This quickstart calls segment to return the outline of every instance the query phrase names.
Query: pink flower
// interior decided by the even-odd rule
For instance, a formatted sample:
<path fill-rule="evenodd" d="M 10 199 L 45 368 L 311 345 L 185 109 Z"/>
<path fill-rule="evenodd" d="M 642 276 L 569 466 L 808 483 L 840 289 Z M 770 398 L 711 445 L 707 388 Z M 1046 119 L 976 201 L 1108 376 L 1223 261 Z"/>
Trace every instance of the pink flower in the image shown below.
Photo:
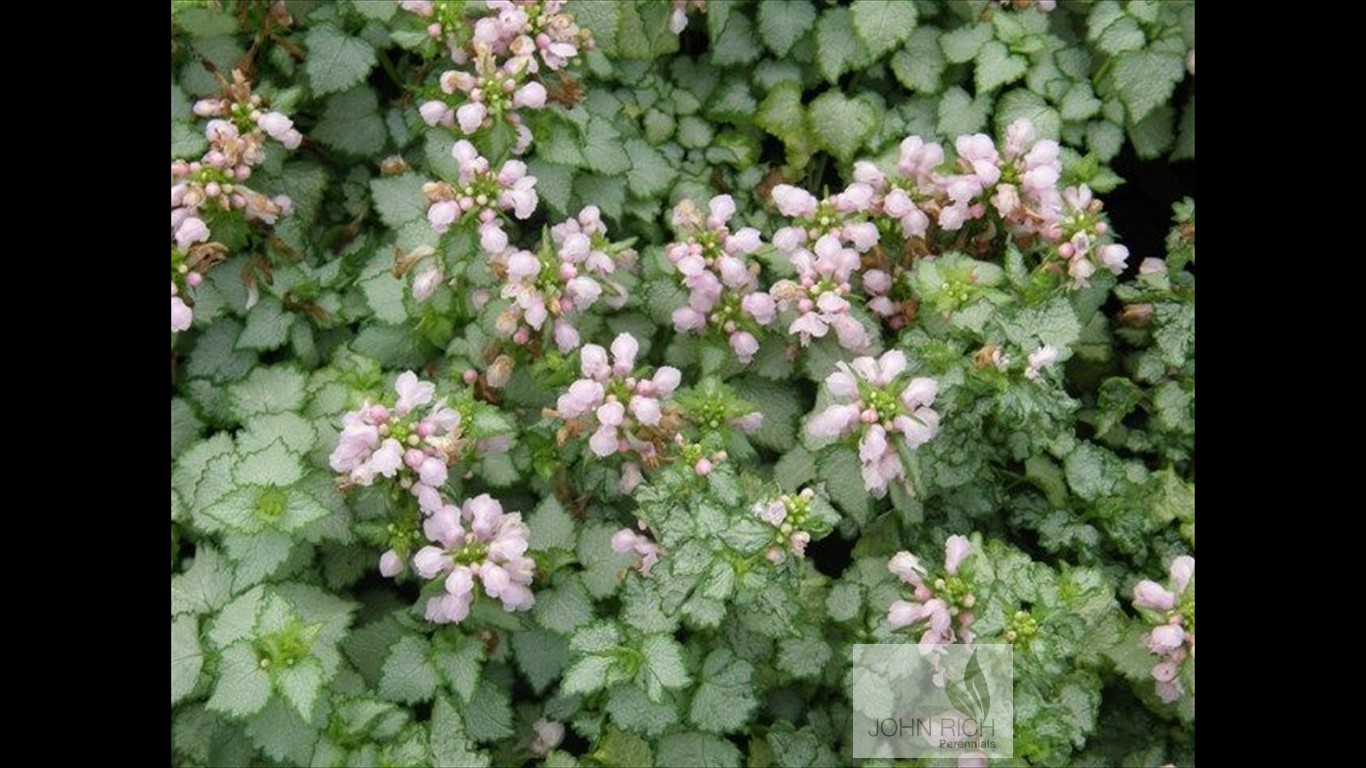
<path fill-rule="evenodd" d="M 950 574 L 956 574 L 960 565 L 971 553 L 971 545 L 966 537 L 959 535 L 953 535 L 948 538 L 946 544 L 945 570 Z"/>
<path fill-rule="evenodd" d="M 178 296 L 171 296 L 171 330 L 173 333 L 188 330 L 191 324 L 193 317 L 193 310 Z"/>
<path fill-rule="evenodd" d="M 433 204 L 428 210 L 428 221 L 436 232 L 443 233 L 447 231 L 451 225 L 460 214 L 460 209 L 454 201 L 443 201 Z"/>
<path fill-rule="evenodd" d="M 484 120 L 487 115 L 487 109 L 484 104 L 477 102 L 470 102 L 459 107 L 456 111 L 456 119 L 460 126 L 462 131 L 467 135 L 474 133 L 482 127 Z"/>
<path fill-rule="evenodd" d="M 612 369 L 614 374 L 618 376 L 626 376 L 630 374 L 634 367 L 639 345 L 635 338 L 630 333 L 622 333 L 615 338 L 611 346 L 612 355 L 615 361 Z"/>
<path fill-rule="evenodd" d="M 177 246 L 182 250 L 186 250 L 193 244 L 207 241 L 210 233 L 209 229 L 202 220 L 196 217 L 191 216 L 182 220 L 176 230 L 175 235 Z"/>
<path fill-rule="evenodd" d="M 384 552 L 380 559 L 379 568 L 381 575 L 387 578 L 392 578 L 402 572 L 404 568 L 404 564 L 402 560 L 392 548 Z"/>
<path fill-rule="evenodd" d="M 556 409 L 563 418 L 574 418 L 596 408 L 597 404 L 601 402 L 604 394 L 603 386 L 596 381 L 588 380 L 579 380 L 571 384 L 567 393 L 559 398 Z"/>
<path fill-rule="evenodd" d="M 398 377 L 395 384 L 395 388 L 399 396 L 396 406 L 396 412 L 400 415 L 404 415 L 417 407 L 430 403 L 435 393 L 435 385 L 429 382 L 420 381 L 412 371 L 406 371 Z"/>
<path fill-rule="evenodd" d="M 1177 557 L 1172 561 L 1169 572 L 1172 585 L 1174 590 L 1183 594 L 1194 577 L 1195 567 L 1195 561 L 1193 557 L 1183 555 Z"/>
<path fill-rule="evenodd" d="M 782 214 L 786 216 L 798 218 L 808 218 L 815 215 L 818 203 L 817 199 L 807 191 L 790 185 L 783 184 L 773 187 L 771 194 L 771 198 Z"/>
<path fill-rule="evenodd" d="M 741 363 L 746 364 L 750 363 L 757 352 L 759 348 L 759 344 L 752 334 L 745 332 L 738 332 L 730 336 L 729 343 L 731 347 L 736 354 Z"/>
<path fill-rule="evenodd" d="M 1149 580 L 1145 580 L 1137 584 L 1134 590 L 1134 606 L 1155 611 L 1168 611 L 1175 607 L 1176 601 L 1176 595 L 1155 582 Z"/>
<path fill-rule="evenodd" d="M 1059 350 L 1051 346 L 1045 345 L 1028 354 L 1028 364 L 1024 376 L 1030 380 L 1036 380 L 1042 371 L 1057 362 L 1060 356 Z"/>
<path fill-rule="evenodd" d="M 808 423 L 807 430 L 812 437 L 821 438 L 832 438 L 844 435 L 858 423 L 860 411 L 859 407 L 853 404 L 831 405 Z"/>
<path fill-rule="evenodd" d="M 618 554 L 624 554 L 634 552 L 639 558 L 636 568 L 642 575 L 648 577 L 651 570 L 658 560 L 660 555 L 659 547 L 648 538 L 628 528 L 623 528 L 615 533 L 611 540 L 611 549 Z"/>
<path fill-rule="evenodd" d="M 1169 589 L 1146 579 L 1135 586 L 1133 605 L 1142 612 L 1142 618 L 1155 625 L 1145 637 L 1145 644 L 1148 651 L 1158 656 L 1161 661 L 1151 671 L 1157 693 L 1164 702 L 1176 701 L 1184 692 L 1179 674 L 1181 666 L 1188 658 L 1193 659 L 1195 653 L 1193 580 L 1194 576 L 1194 558 L 1182 555 L 1174 559 L 1169 568 Z"/>
<path fill-rule="evenodd" d="M 888 563 L 888 569 L 907 585 L 914 587 L 913 600 L 895 600 L 888 608 L 888 623 L 894 630 L 921 624 L 925 629 L 918 643 L 922 646 L 930 646 L 961 641 L 972 642 L 973 633 L 970 627 L 974 620 L 972 609 L 976 602 L 976 596 L 971 590 L 963 591 L 962 586 L 972 587 L 970 580 L 960 579 L 958 588 L 948 591 L 944 578 L 929 580 L 927 569 L 918 558 L 906 551 L 897 553 Z M 955 576 L 963 560 L 970 553 L 971 545 L 964 536 L 951 536 L 946 544 L 946 561 L 944 571 L 948 576 Z"/>
<path fill-rule="evenodd" d="M 547 97 L 547 91 L 541 83 L 531 80 L 516 91 L 512 102 L 514 107 L 523 107 L 535 110 L 543 108 Z"/>
<path fill-rule="evenodd" d="M 424 302 L 432 296 L 443 281 L 443 275 L 440 269 L 434 266 L 429 266 L 419 273 L 414 280 L 412 288 L 412 294 L 415 301 Z"/>
<path fill-rule="evenodd" d="M 1149 635 L 1148 648 L 1153 654 L 1164 655 L 1170 653 L 1181 646 L 1185 638 L 1185 634 L 1180 626 L 1172 624 L 1168 624 L 1155 627 Z"/>
<path fill-rule="evenodd" d="M 535 602 L 529 587 L 535 572 L 534 562 L 524 556 L 528 546 L 529 530 L 518 513 L 505 514 L 500 503 L 485 494 L 465 502 L 463 506 L 445 505 L 434 511 L 424 523 L 423 530 L 431 544 L 420 549 L 413 557 L 414 570 L 424 579 L 444 581 L 444 594 L 429 599 L 426 608 L 426 618 L 437 623 L 456 623 L 467 617 L 477 579 L 489 597 L 499 599 L 507 611 L 528 610 Z"/>
<path fill-rule="evenodd" d="M 808 424 L 808 433 L 817 438 L 830 438 L 856 434 L 859 438 L 859 453 L 865 487 L 877 497 L 885 494 L 888 483 L 904 481 L 905 473 L 894 438 L 898 434 L 909 449 L 917 448 L 935 435 L 939 424 L 938 414 L 931 409 L 938 387 L 932 379 L 917 377 L 902 387 L 902 377 L 908 365 L 905 355 L 898 350 L 890 350 L 877 359 L 862 356 L 847 364 L 841 362 L 824 383 L 833 397 L 849 402 L 832 404 Z"/>
<path fill-rule="evenodd" d="M 906 551 L 900 551 L 890 559 L 888 566 L 889 570 L 905 583 L 920 587 L 923 583 L 923 578 L 927 573 L 927 569 L 916 556 Z"/>

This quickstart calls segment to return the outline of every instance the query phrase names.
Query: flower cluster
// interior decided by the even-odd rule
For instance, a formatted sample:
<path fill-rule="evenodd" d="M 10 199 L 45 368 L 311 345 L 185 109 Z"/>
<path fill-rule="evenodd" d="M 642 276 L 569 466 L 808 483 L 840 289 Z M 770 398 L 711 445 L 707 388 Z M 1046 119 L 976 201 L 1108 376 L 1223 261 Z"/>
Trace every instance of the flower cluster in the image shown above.
<path fill-rule="evenodd" d="M 582 209 L 577 216 L 550 227 L 550 237 L 558 251 L 562 262 L 572 264 L 577 272 L 592 274 L 606 287 L 602 300 L 609 308 L 620 309 L 629 298 L 626 288 L 610 277 L 620 268 L 635 267 L 637 254 L 630 246 L 630 241 L 619 243 L 608 239 L 606 226 L 601 217 L 601 210 L 596 206 L 590 205 Z"/>
<path fill-rule="evenodd" d="M 330 458 L 331 469 L 344 474 L 343 483 L 364 486 L 372 485 L 377 475 L 394 479 L 417 498 L 423 513 L 432 514 L 445 504 L 438 489 L 447 481 L 449 466 L 458 460 L 464 445 L 460 429 L 460 412 L 446 406 L 444 399 L 434 402 L 435 384 L 418 379 L 415 373 L 409 371 L 400 375 L 395 382 L 396 399 L 387 403 L 366 401 L 359 409 L 345 415 L 339 441 Z M 418 409 L 430 405 L 424 415 Z"/>
<path fill-rule="evenodd" d="M 418 111 L 429 126 L 458 124 L 465 135 L 470 135 L 504 121 L 516 131 L 518 139 L 513 151 L 520 153 L 528 147 L 532 138 L 518 110 L 540 110 L 546 105 L 547 89 L 536 77 L 542 68 L 559 70 L 578 57 L 580 50 L 591 45 L 591 35 L 577 26 L 572 16 L 562 12 L 563 0 L 487 0 L 488 14 L 475 22 L 471 34 L 457 13 L 439 2 L 405 0 L 403 8 L 431 21 L 427 34 L 445 41 L 456 65 L 472 61 L 474 72 L 454 69 L 443 72 L 439 80 L 440 95 L 422 103 Z"/>
<path fill-rule="evenodd" d="M 883 497 L 890 482 L 905 481 L 905 471 L 895 442 L 897 435 L 912 450 L 929 441 L 938 431 L 939 415 L 932 408 L 938 390 L 935 380 L 924 376 L 902 381 L 908 362 L 902 352 L 894 350 L 884 353 L 880 358 L 860 357 L 847 364 L 840 362 L 837 370 L 824 380 L 830 393 L 843 401 L 829 406 L 810 421 L 806 429 L 815 438 L 832 438 L 859 434 L 859 453 L 865 487 L 876 496 Z"/>
<path fill-rule="evenodd" d="M 804 558 L 807 545 L 812 539 L 809 520 L 814 492 L 810 489 L 803 489 L 799 494 L 784 494 L 766 502 L 757 502 L 751 510 L 757 517 L 774 528 L 774 544 L 766 552 L 767 559 L 774 563 L 782 562 L 785 551 L 790 551 L 796 558 Z"/>
<path fill-rule="evenodd" d="M 264 162 L 266 137 L 273 138 L 288 149 L 297 149 L 303 138 L 290 119 L 279 112 L 265 111 L 261 97 L 253 93 L 251 84 L 240 70 L 234 70 L 232 83 L 224 83 L 223 98 L 199 100 L 192 109 L 197 117 L 210 118 L 204 131 L 209 146 L 200 159 L 191 161 L 180 159 L 171 162 L 171 332 L 187 330 L 193 319 L 193 310 L 185 300 L 190 289 L 198 285 L 203 272 L 225 256 L 225 248 L 211 241 L 210 223 L 216 218 L 234 216 L 270 224 L 293 209 L 289 197 L 281 195 L 270 197 L 246 185 L 256 167 Z"/>
<path fill-rule="evenodd" d="M 769 293 L 779 310 L 792 317 L 787 333 L 797 335 L 803 347 L 813 338 L 823 338 L 832 328 L 841 346 L 852 351 L 862 351 L 872 344 L 868 332 L 861 322 L 851 314 L 851 305 L 845 297 L 851 292 L 851 277 L 859 266 L 859 257 L 856 251 L 843 246 L 837 237 L 827 234 L 816 241 L 813 253 L 801 248 L 791 254 L 790 259 L 798 274 L 798 280 L 780 280 L 770 288 Z"/>
<path fill-rule="evenodd" d="M 970 583 L 959 571 L 964 562 L 972 553 L 972 545 L 966 537 L 954 534 L 946 540 L 944 574 L 931 582 L 927 581 L 928 570 L 916 556 L 906 551 L 897 552 L 888 563 L 888 569 L 906 584 L 914 588 L 913 600 L 896 600 L 889 606 L 888 621 L 894 630 L 918 624 L 925 627 L 918 644 L 928 646 L 957 642 L 971 643 L 975 635 L 970 628 L 974 620 L 972 610 L 977 601 Z"/>
<path fill-rule="evenodd" d="M 580 346 L 581 337 L 574 323 L 575 315 L 586 311 L 600 300 L 614 308 L 619 308 L 629 298 L 625 287 L 611 278 L 620 264 L 633 263 L 635 255 L 628 247 L 608 241 L 599 210 L 590 205 L 577 216 L 552 228 L 549 242 L 545 243 L 538 254 L 522 251 L 504 253 L 492 259 L 493 269 L 503 278 L 502 297 L 512 302 L 496 319 L 495 328 L 521 346 L 526 344 L 545 327 L 547 320 L 552 318 L 552 334 L 557 348 L 564 354 Z"/>
<path fill-rule="evenodd" d="M 618 554 L 634 553 L 637 558 L 635 568 L 644 576 L 648 577 L 651 570 L 658 561 L 660 556 L 660 547 L 648 537 L 629 528 L 622 528 L 613 535 L 611 541 L 611 549 Z M 644 524 L 640 523 L 643 531 Z"/>
<path fill-rule="evenodd" d="M 456 221 L 468 218 L 477 222 L 481 246 L 488 254 L 502 254 L 508 247 L 508 237 L 502 226 L 500 214 L 509 210 L 517 219 L 524 220 L 530 217 L 539 203 L 535 189 L 536 177 L 527 175 L 526 165 L 518 160 L 507 160 L 496 174 L 492 171 L 489 163 L 469 141 L 461 140 L 453 144 L 452 153 L 459 166 L 458 183 L 454 185 L 446 182 L 427 182 L 422 189 L 429 202 L 428 219 L 436 233 L 445 233 Z"/>
<path fill-rule="evenodd" d="M 668 402 L 681 380 L 680 370 L 667 366 L 660 367 L 650 379 L 635 371 L 635 360 L 639 347 L 637 340 L 628 333 L 622 333 L 611 343 L 611 362 L 606 349 L 594 344 L 585 345 L 580 352 L 582 378 L 572 383 L 567 392 L 559 397 L 555 415 L 567 422 L 563 437 L 590 432 L 589 447 L 596 456 L 604 458 L 619 454 L 632 454 L 647 467 L 655 467 L 660 460 L 666 440 L 677 431 L 678 415 Z"/>
<path fill-rule="evenodd" d="M 1055 227 L 1060 242 L 1055 249 L 1058 256 L 1066 265 L 1067 271 L 1078 287 L 1086 285 L 1090 276 L 1099 268 L 1106 269 L 1115 274 L 1121 274 L 1126 267 L 1129 254 L 1127 247 L 1111 242 L 1109 224 L 1102 214 L 1103 204 L 1085 185 L 1064 190 L 1062 194 L 1063 206 Z"/>
<path fill-rule="evenodd" d="M 673 313 L 674 328 L 680 332 L 713 333 L 725 338 L 742 363 L 750 363 L 760 346 L 755 334 L 776 318 L 776 303 L 770 295 L 758 290 L 758 265 L 745 259 L 763 245 L 758 229 L 746 227 L 732 233 L 727 225 L 737 209 L 731 195 L 720 195 L 710 199 L 706 218 L 691 201 L 683 201 L 673 211 L 673 223 L 687 239 L 667 246 L 666 255 L 680 275 L 683 286 L 689 291 L 688 303 Z"/>
<path fill-rule="evenodd" d="M 435 623 L 458 623 L 467 616 L 475 596 L 475 581 L 479 582 L 487 596 L 499 600 L 506 611 L 526 611 L 534 605 L 535 599 L 529 587 L 535 572 L 535 563 L 527 556 L 529 530 L 520 513 L 504 513 L 502 505 L 486 493 L 465 502 L 462 506 L 442 505 L 423 521 L 423 532 L 431 543 L 417 551 L 412 558 L 413 569 L 422 579 L 443 579 L 443 593 L 428 599 L 424 616 Z"/>
<path fill-rule="evenodd" d="M 856 181 L 839 194 L 820 200 L 805 190 L 786 184 L 776 185 L 771 192 L 772 200 L 782 214 L 796 219 L 794 224 L 780 228 L 774 233 L 773 242 L 778 249 L 792 256 L 808 244 L 829 236 L 863 254 L 877 244 L 879 238 L 876 225 L 867 220 L 866 214 L 871 210 L 874 192 L 871 186 L 856 177 Z"/>
<path fill-rule="evenodd" d="M 1151 670 L 1158 696 L 1165 702 L 1174 702 L 1184 693 L 1180 678 L 1182 664 L 1188 659 L 1193 660 L 1195 655 L 1195 633 L 1194 616 L 1195 604 L 1194 585 L 1195 559 L 1185 555 L 1174 558 L 1169 569 L 1169 582 L 1167 588 L 1150 580 L 1143 580 L 1135 587 L 1133 605 L 1155 624 L 1145 638 L 1147 649 L 1162 659 Z"/>

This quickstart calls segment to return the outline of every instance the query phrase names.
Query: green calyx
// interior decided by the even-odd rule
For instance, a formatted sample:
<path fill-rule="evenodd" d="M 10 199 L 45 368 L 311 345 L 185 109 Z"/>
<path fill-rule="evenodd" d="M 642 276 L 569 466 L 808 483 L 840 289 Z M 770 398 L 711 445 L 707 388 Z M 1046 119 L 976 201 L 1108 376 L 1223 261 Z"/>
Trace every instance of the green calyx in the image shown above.
<path fill-rule="evenodd" d="M 314 641 L 322 628 L 322 624 L 307 624 L 295 619 L 282 629 L 258 639 L 252 645 L 261 667 L 265 669 L 293 666 L 309 655 Z"/>

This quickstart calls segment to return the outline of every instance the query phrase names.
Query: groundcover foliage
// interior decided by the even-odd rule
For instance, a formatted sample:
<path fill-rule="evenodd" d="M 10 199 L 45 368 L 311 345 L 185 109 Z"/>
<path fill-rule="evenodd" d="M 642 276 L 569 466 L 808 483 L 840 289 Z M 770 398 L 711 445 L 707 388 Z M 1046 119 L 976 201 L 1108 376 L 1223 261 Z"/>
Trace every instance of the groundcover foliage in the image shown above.
<path fill-rule="evenodd" d="M 173 764 L 748 766 L 849 765 L 852 643 L 1014 643 L 1015 757 L 999 765 L 1194 763 L 1194 201 L 1173 201 L 1165 252 L 1130 252 L 1101 201 L 1123 181 L 1108 165 L 1121 153 L 1158 162 L 1194 158 L 1194 3 L 1043 0 L 536 0 L 172 2 L 171 752 Z"/>

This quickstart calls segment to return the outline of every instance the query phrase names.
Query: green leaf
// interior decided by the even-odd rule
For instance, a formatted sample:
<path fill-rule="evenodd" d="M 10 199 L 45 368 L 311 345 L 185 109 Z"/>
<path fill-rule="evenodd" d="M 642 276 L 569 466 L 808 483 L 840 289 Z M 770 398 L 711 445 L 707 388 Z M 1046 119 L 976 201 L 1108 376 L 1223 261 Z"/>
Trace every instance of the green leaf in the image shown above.
<path fill-rule="evenodd" d="M 810 106 L 808 114 L 808 126 L 819 144 L 840 160 L 847 162 L 852 160 L 876 131 L 879 123 L 878 109 L 869 100 L 862 98 L 848 98 L 838 91 L 828 91 L 816 99 Z"/>
<path fill-rule="evenodd" d="M 295 483 L 302 477 L 302 469 L 297 456 L 290 451 L 282 439 L 277 439 L 265 448 L 242 457 L 236 466 L 235 477 L 239 483 L 262 486 L 270 485 L 285 486 Z"/>
<path fill-rule="evenodd" d="M 269 675 L 260 665 L 255 653 L 248 642 L 240 641 L 225 648 L 219 660 L 217 685 L 206 706 L 210 709 L 237 718 L 242 718 L 260 711 L 270 698 L 271 682 Z"/>
<path fill-rule="evenodd" d="M 284 309 L 279 300 L 272 296 L 264 296 L 254 308 L 248 313 L 246 325 L 236 343 L 237 349 L 255 350 L 259 351 L 276 349 L 287 341 L 290 327 L 294 320 L 294 315 Z"/>
<path fill-rule="evenodd" d="M 819 477 L 825 480 L 826 488 L 832 501 L 846 513 L 859 517 L 865 516 L 871 498 L 862 478 L 860 462 L 854 449 L 846 446 L 826 450 L 819 462 L 820 470 Z"/>
<path fill-rule="evenodd" d="M 961 27 L 945 33 L 939 39 L 945 58 L 951 63 L 958 64 L 965 63 L 974 59 L 985 44 L 994 38 L 994 29 L 989 23 L 979 23 L 974 25 Z"/>
<path fill-rule="evenodd" d="M 563 677 L 560 688 L 561 694 L 567 696 L 578 694 L 590 694 L 602 689 L 606 683 L 606 675 L 615 662 L 612 657 L 591 655 L 582 657 L 570 664 Z"/>
<path fill-rule="evenodd" d="M 1088 501 L 1096 501 L 1102 497 L 1113 494 L 1124 476 L 1124 468 L 1119 459 L 1111 453 L 1088 442 L 1080 442 L 1064 461 L 1064 469 L 1068 484 L 1079 497 Z"/>
<path fill-rule="evenodd" d="M 1144 50 L 1124 52 L 1114 59 L 1111 74 L 1115 89 L 1126 107 L 1130 125 L 1139 123 L 1157 107 L 1168 102 L 1176 86 L 1185 75 L 1184 61 L 1179 54 Z"/>
<path fill-rule="evenodd" d="M 641 139 L 630 139 L 622 147 L 632 166 L 631 170 L 627 172 L 627 180 L 630 190 L 639 197 L 647 198 L 659 195 L 667 191 L 672 185 L 677 177 L 677 171 L 659 151 Z"/>
<path fill-rule="evenodd" d="M 728 648 L 720 648 L 711 652 L 704 663 L 700 678 L 702 682 L 693 698 L 689 713 L 689 720 L 703 730 L 719 733 L 735 732 L 743 728 L 757 704 L 752 687 L 753 666 L 748 662 L 738 658 Z"/>
<path fill-rule="evenodd" d="M 578 25 L 591 31 L 598 47 L 610 56 L 615 54 L 617 28 L 621 19 L 621 9 L 619 3 L 581 3 L 578 8 L 573 8 L 572 12 Z"/>
<path fill-rule="evenodd" d="M 774 479 L 782 490 L 789 493 L 798 491 L 816 477 L 816 463 L 814 455 L 804 447 L 797 445 L 779 459 L 774 466 Z"/>
<path fill-rule="evenodd" d="M 323 684 L 323 672 L 318 662 L 310 658 L 278 671 L 276 686 L 281 695 L 305 721 L 311 721 L 314 707 Z"/>
<path fill-rule="evenodd" d="M 867 52 L 854 31 L 849 10 L 839 7 L 826 9 L 817 24 L 816 33 L 818 67 L 823 77 L 833 85 L 843 73 L 861 64 L 867 57 Z"/>
<path fill-rule="evenodd" d="M 842 582 L 832 588 L 825 602 L 827 612 L 831 619 L 841 622 L 850 620 L 859 614 L 862 604 L 862 595 L 859 585 L 854 583 Z"/>
<path fill-rule="evenodd" d="M 529 541 L 529 550 L 543 552 L 558 548 L 573 552 L 576 540 L 576 523 L 554 496 L 548 496 L 528 515 L 527 524 L 530 530 Z"/>
<path fill-rule="evenodd" d="M 818 678 L 823 672 L 831 656 L 831 647 L 818 635 L 804 635 L 800 637 L 784 639 L 780 644 L 777 667 L 797 678 Z"/>
<path fill-rule="evenodd" d="M 1128 127 L 1128 135 L 1136 153 L 1141 159 L 1153 159 L 1163 154 L 1172 146 L 1174 139 L 1174 128 L 1175 110 L 1170 106 L 1163 104 L 1154 109 L 1142 120 Z"/>
<path fill-rule="evenodd" d="M 598 206 L 606 218 L 617 220 L 621 220 L 626 193 L 626 181 L 620 176 L 607 176 L 595 174 L 582 173 L 575 176 L 574 191 L 580 204 L 585 205 L 593 204 Z"/>
<path fill-rule="evenodd" d="M 171 704 L 174 705 L 194 691 L 203 663 L 203 654 L 198 635 L 198 618 L 192 615 L 185 615 L 171 621 Z"/>
<path fill-rule="evenodd" d="M 802 90 L 798 83 L 785 82 L 776 86 L 761 103 L 754 117 L 756 125 L 787 143 L 797 143 L 806 139 L 805 113 L 802 101 Z"/>
<path fill-rule="evenodd" d="M 1106 28 L 1095 42 L 1096 49 L 1108 54 L 1114 55 L 1143 48 L 1146 42 L 1145 36 L 1137 20 L 1131 17 L 1125 16 L 1116 20 Z"/>
<path fill-rule="evenodd" d="M 201 130 L 186 122 L 179 120 L 171 120 L 171 159 L 183 158 L 190 159 L 198 159 L 208 146 L 208 142 Z"/>
<path fill-rule="evenodd" d="M 470 701 L 481 679 L 481 671 L 484 659 L 484 651 L 482 643 L 465 637 L 455 649 L 444 643 L 438 643 L 433 650 L 433 662 L 447 684 L 466 702 Z"/>
<path fill-rule="evenodd" d="M 796 42 L 813 27 L 816 17 L 816 10 L 809 0 L 769 0 L 758 4 L 758 24 L 760 35 L 767 46 L 779 57 L 786 56 Z"/>
<path fill-rule="evenodd" d="M 1024 57 L 1010 53 L 1005 45 L 996 40 L 992 40 L 983 45 L 979 51 L 975 60 L 975 75 L 976 91 L 978 95 L 992 91 L 1001 86 L 1019 79 L 1025 74 L 1029 63 Z"/>
<path fill-rule="evenodd" d="M 207 638 L 210 644 L 222 648 L 251 636 L 255 626 L 257 613 L 264 593 L 264 588 L 255 588 L 241 595 L 226 606 L 215 618 L 207 634 Z"/>
<path fill-rule="evenodd" d="M 403 703 L 413 703 L 431 699 L 435 692 L 439 681 L 438 671 L 429 658 L 429 644 L 417 636 L 408 635 L 401 638 L 393 645 L 383 665 L 378 693 L 388 699 Z"/>
<path fill-rule="evenodd" d="M 470 768 L 478 768 L 491 764 L 488 755 L 475 751 L 466 733 L 465 726 L 458 709 L 447 696 L 438 696 L 432 710 L 430 741 L 433 763 L 440 766 L 462 766 Z"/>
<path fill-rule="evenodd" d="M 876 59 L 905 42 L 915 29 L 918 14 L 916 4 L 903 0 L 855 0 L 850 8 L 853 26 L 872 58 Z"/>
<path fill-rule="evenodd" d="M 561 636 L 551 632 L 534 628 L 512 633 L 511 638 L 517 664 L 527 678 L 534 690 L 541 693 L 558 677 L 568 661 L 568 642 Z"/>
<path fill-rule="evenodd" d="M 468 707 L 463 709 L 465 720 L 466 733 L 476 742 L 489 742 L 507 738 L 513 734 L 512 715 L 508 692 L 486 677 L 477 689 Z"/>
<path fill-rule="evenodd" d="M 682 648 L 671 635 L 652 635 L 644 640 L 640 649 L 646 661 L 642 672 L 651 700 L 658 700 L 662 692 L 659 688 L 672 689 L 688 686 L 691 681 L 682 654 Z"/>
<path fill-rule="evenodd" d="M 985 124 L 990 104 L 989 97 L 980 98 L 975 101 L 962 89 L 956 86 L 947 90 L 941 98 L 938 107 L 938 130 L 941 135 L 951 137 L 978 132 Z"/>
<path fill-rule="evenodd" d="M 593 607 L 587 592 L 578 578 L 569 577 L 565 579 L 553 589 L 539 591 L 533 613 L 537 622 L 547 629 L 565 635 L 571 634 L 574 630 L 592 620 Z"/>
<path fill-rule="evenodd" d="M 305 43 L 310 52 L 304 66 L 315 94 L 320 96 L 345 90 L 364 80 L 376 62 L 374 48 L 363 39 L 351 37 L 330 24 L 322 24 L 311 29 L 305 37 Z"/>
<path fill-rule="evenodd" d="M 1033 123 L 1039 138 L 1058 138 L 1061 130 L 1061 119 L 1056 110 L 1037 94 L 1022 88 L 1016 88 L 1002 95 L 997 103 L 995 121 L 999 132 L 1003 134 L 1006 128 L 1016 120 L 1027 119 Z"/>
<path fill-rule="evenodd" d="M 738 768 L 741 764 L 741 753 L 730 741 L 713 735 L 702 733 L 675 733 L 663 737 L 658 744 L 657 762 L 662 766 L 689 766 L 695 768 Z"/>
<path fill-rule="evenodd" d="M 397 176 L 376 178 L 371 180 L 370 189 L 375 208 L 383 222 L 391 228 L 397 228 L 407 222 L 425 218 L 428 202 L 422 191 L 423 180 L 417 173 L 407 172 Z"/>
<path fill-rule="evenodd" d="M 635 735 L 627 733 L 612 727 L 608 727 L 592 755 L 604 765 L 613 768 L 651 768 L 654 764 L 654 756 L 648 742 Z"/>
<path fill-rule="evenodd" d="M 362 85 L 330 97 L 327 101 L 321 118 L 309 135 L 314 139 L 341 152 L 360 157 L 367 157 L 376 155 L 383 150 L 387 140 L 387 131 L 380 113 L 378 100 L 373 90 L 367 86 Z"/>
<path fill-rule="evenodd" d="M 894 75 L 901 84 L 910 90 L 926 94 L 937 93 L 941 87 L 941 80 L 946 64 L 939 42 L 940 34 L 939 30 L 928 27 L 919 27 L 911 34 L 903 50 L 896 51 L 889 63 Z"/>
<path fill-rule="evenodd" d="M 170 582 L 171 600 L 171 615 L 190 614 L 198 615 L 212 613 L 225 604 L 231 596 L 232 578 L 231 567 L 224 557 L 209 543 L 201 543 L 196 550 L 193 563 L 183 574 L 173 575 Z"/>
<path fill-rule="evenodd" d="M 749 17 L 743 14 L 733 14 L 718 38 L 714 40 L 711 49 L 711 62 L 720 67 L 749 64 L 754 61 L 761 55 L 762 51 L 754 35 Z"/>
<path fill-rule="evenodd" d="M 614 686 L 610 691 L 605 709 L 614 723 L 626 730 L 640 733 L 651 738 L 657 737 L 680 719 L 673 701 L 667 698 L 660 702 L 652 702 L 641 688 L 627 684 Z"/>
<path fill-rule="evenodd" d="M 583 147 L 584 158 L 589 168 L 600 173 L 610 176 L 622 174 L 631 169 L 631 161 L 623 150 L 621 135 L 608 120 L 598 117 L 592 117 L 584 128 Z"/>
<path fill-rule="evenodd" d="M 1098 114 L 1103 103 L 1095 96 L 1090 84 L 1086 82 L 1078 82 L 1068 89 L 1060 105 L 1060 115 L 1064 121 L 1075 121 L 1086 120 Z"/>
<path fill-rule="evenodd" d="M 230 386 L 228 392 L 229 403 L 235 414 L 243 421 L 257 415 L 297 411 L 302 407 L 305 396 L 305 376 L 292 367 L 282 365 L 255 368 L 246 379 Z"/>

